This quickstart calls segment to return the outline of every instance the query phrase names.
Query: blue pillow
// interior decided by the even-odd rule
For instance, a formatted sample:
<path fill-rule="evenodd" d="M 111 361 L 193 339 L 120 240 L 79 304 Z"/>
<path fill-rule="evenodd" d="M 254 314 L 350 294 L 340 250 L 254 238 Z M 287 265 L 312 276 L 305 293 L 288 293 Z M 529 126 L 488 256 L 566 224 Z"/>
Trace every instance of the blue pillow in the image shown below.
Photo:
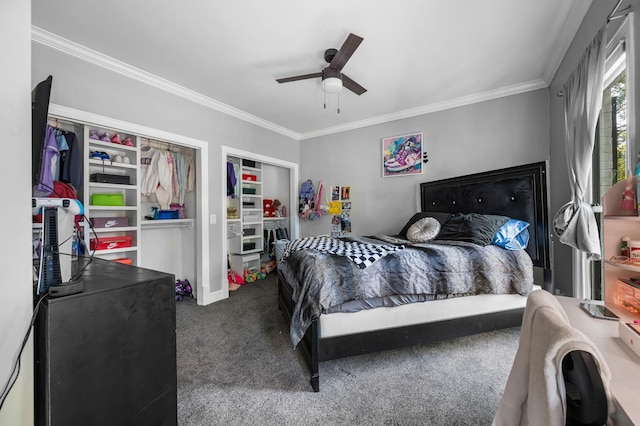
<path fill-rule="evenodd" d="M 530 224 L 526 222 L 514 219 L 509 219 L 498 231 L 494 236 L 491 243 L 509 250 L 521 250 L 526 249 L 530 238 L 528 228 Z"/>

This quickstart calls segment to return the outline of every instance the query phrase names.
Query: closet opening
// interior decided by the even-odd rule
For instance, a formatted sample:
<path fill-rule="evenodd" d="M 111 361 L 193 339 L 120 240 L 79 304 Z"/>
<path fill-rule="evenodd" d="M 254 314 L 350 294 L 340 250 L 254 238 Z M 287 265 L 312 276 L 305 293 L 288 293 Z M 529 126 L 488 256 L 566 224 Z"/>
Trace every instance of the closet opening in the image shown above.
<path fill-rule="evenodd" d="M 173 274 L 176 279 L 187 279 L 192 284 L 199 305 L 211 303 L 209 259 L 209 212 L 208 177 L 208 146 L 206 142 L 175 134 L 53 104 L 49 107 L 49 117 L 70 128 L 77 134 L 83 166 L 82 188 L 77 194 L 85 209 L 84 239 L 87 249 L 94 245 L 93 255 L 108 260 L 125 260 L 131 264 Z M 183 174 L 181 178 L 172 179 L 160 197 L 155 189 L 158 185 L 147 178 L 144 162 L 153 149 L 167 161 L 174 161 L 183 166 L 173 170 Z M 121 246 L 103 243 L 117 240 L 126 242 Z M 149 184 L 154 190 L 143 190 L 144 184 Z M 105 181 L 100 176 L 120 179 Z"/>
<path fill-rule="evenodd" d="M 297 210 L 298 164 L 250 152 L 222 146 L 222 177 L 226 185 L 222 201 L 224 220 L 222 230 L 223 250 L 221 263 L 226 266 L 222 279 L 222 298 L 227 298 L 230 291 L 236 290 L 244 283 L 248 284 L 263 277 L 264 271 L 271 272 L 275 267 L 273 243 L 277 239 L 286 238 L 290 239 L 297 238 L 299 234 L 299 226 Z"/>

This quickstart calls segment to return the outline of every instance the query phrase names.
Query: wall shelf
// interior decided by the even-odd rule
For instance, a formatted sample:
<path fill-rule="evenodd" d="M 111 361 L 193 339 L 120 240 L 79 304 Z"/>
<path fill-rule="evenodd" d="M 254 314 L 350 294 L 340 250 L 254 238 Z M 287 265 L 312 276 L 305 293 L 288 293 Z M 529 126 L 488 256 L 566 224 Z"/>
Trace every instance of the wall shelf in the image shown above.
<path fill-rule="evenodd" d="M 194 223 L 194 219 L 177 219 L 155 220 L 142 220 L 141 225 L 143 229 L 166 228 L 187 228 L 192 227 Z"/>

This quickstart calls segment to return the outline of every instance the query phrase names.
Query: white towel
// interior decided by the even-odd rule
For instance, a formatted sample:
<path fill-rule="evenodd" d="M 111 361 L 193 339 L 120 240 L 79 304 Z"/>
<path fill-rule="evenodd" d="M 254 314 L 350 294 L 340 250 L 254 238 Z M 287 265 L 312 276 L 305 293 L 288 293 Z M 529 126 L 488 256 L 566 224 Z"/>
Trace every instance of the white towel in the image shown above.
<path fill-rule="evenodd" d="M 516 356 L 493 422 L 494 426 L 534 425 L 564 426 L 566 418 L 566 396 L 562 370 L 562 359 L 571 351 L 580 350 L 590 353 L 595 360 L 605 388 L 609 405 L 609 413 L 614 412 L 609 390 L 611 374 L 598 349 L 584 334 L 570 325 L 565 311 L 554 296 L 543 290 L 536 290 L 529 295 L 524 313 L 519 346 Z"/>

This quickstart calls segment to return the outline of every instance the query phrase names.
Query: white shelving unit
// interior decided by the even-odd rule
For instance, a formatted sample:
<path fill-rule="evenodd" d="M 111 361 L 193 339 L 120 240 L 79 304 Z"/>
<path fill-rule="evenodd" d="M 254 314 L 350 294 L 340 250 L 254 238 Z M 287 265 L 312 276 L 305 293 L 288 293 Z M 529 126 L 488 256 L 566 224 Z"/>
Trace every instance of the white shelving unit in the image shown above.
<path fill-rule="evenodd" d="M 260 269 L 260 253 L 263 249 L 264 238 L 263 233 L 263 202 L 262 171 L 261 164 L 241 158 L 229 157 L 229 161 L 239 166 L 240 173 L 237 177 L 238 194 L 237 198 L 229 198 L 229 207 L 235 207 L 238 218 L 227 218 L 229 233 L 228 246 L 231 268 L 236 274 L 242 275 L 245 269 Z"/>
<path fill-rule="evenodd" d="M 615 257 L 621 255 L 620 249 L 623 236 L 636 241 L 640 240 L 640 216 L 636 215 L 622 214 L 619 209 L 626 181 L 621 181 L 612 186 L 605 194 L 603 198 L 603 244 L 604 296 L 605 304 L 620 317 L 626 320 L 627 322 L 640 319 L 640 313 L 634 314 L 628 310 L 623 308 L 620 300 L 617 296 L 618 286 L 618 279 L 640 278 L 640 263 L 630 263 L 618 261 Z M 634 178 L 634 188 L 637 186 Z"/>
<path fill-rule="evenodd" d="M 83 198 L 86 216 L 95 223 L 93 227 L 85 223 L 84 234 L 85 245 L 90 248 L 98 244 L 107 247 L 90 251 L 96 256 L 111 260 L 122 258 L 130 258 L 133 265 L 139 265 L 140 217 L 139 163 L 139 142 L 136 136 L 118 130 L 84 126 L 84 187 Z M 95 194 L 108 194 L 122 197 L 125 205 L 98 205 L 94 199 Z M 132 146 L 99 140 L 89 137 L 95 132 L 99 136 L 107 134 L 110 139 L 117 132 L 123 142 L 128 137 L 133 142 Z M 129 180 L 129 183 L 107 183 L 97 182 L 93 177 L 97 174 L 115 175 Z M 109 219 L 126 223 L 122 225 L 99 226 L 98 222 Z M 108 242 L 116 239 L 124 240 L 124 248 L 119 241 Z M 97 158 L 96 153 L 101 154 L 103 158 Z"/>

